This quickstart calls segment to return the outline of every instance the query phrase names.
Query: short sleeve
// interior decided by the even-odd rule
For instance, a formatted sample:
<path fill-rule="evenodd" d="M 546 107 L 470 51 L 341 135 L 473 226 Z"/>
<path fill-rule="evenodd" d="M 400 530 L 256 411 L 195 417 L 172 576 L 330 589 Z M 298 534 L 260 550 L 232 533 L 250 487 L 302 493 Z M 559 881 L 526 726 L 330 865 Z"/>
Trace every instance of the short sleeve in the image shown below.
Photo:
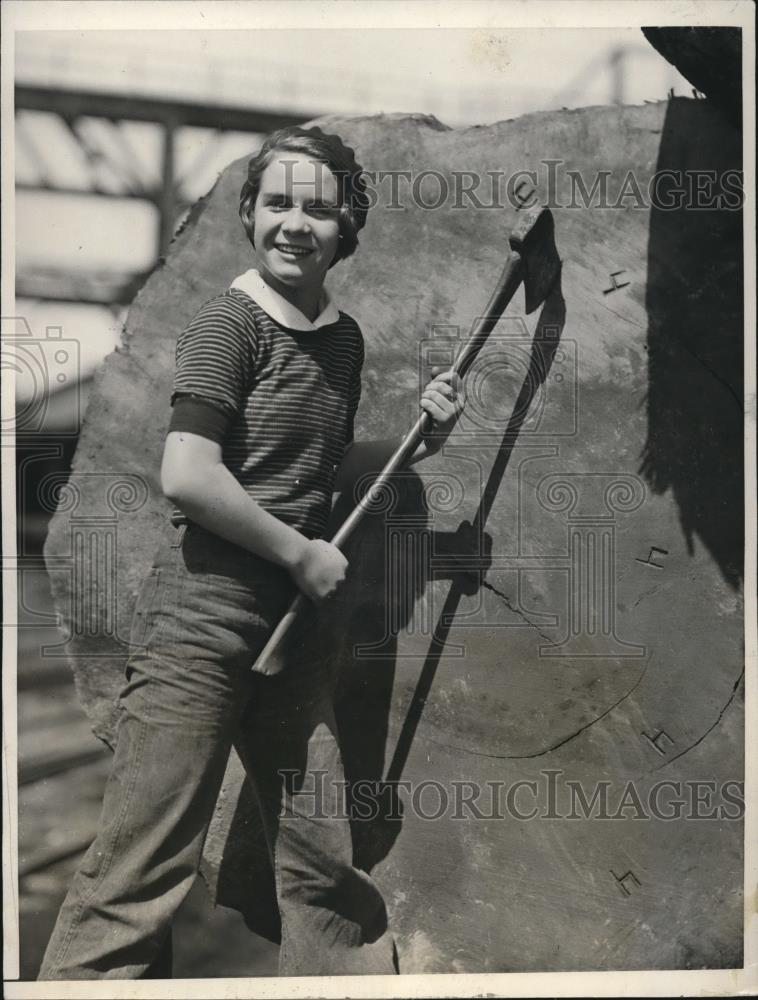
<path fill-rule="evenodd" d="M 252 378 L 256 347 L 254 327 L 250 315 L 243 305 L 231 296 L 221 295 L 205 303 L 179 337 L 176 348 L 176 365 L 171 400 L 171 406 L 181 396 L 191 396 L 214 405 L 228 416 L 235 416 L 240 412 Z"/>
<path fill-rule="evenodd" d="M 365 353 L 363 337 L 359 330 L 356 352 L 355 365 L 352 373 L 348 395 L 348 403 L 345 445 L 349 445 L 354 439 L 354 427 L 355 417 L 361 397 L 362 381 L 362 371 Z"/>
<path fill-rule="evenodd" d="M 222 445 L 234 418 L 216 405 L 198 397 L 181 394 L 175 399 L 168 431 L 191 433 L 208 439 Z"/>

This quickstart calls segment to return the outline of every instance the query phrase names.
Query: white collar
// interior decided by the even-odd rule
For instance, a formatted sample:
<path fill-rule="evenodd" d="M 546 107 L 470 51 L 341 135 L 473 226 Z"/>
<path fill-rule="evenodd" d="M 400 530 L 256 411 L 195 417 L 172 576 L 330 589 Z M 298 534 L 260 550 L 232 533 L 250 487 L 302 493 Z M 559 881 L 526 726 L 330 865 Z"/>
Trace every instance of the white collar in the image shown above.
<path fill-rule="evenodd" d="M 256 269 L 252 268 L 233 280 L 230 287 L 240 289 L 256 302 L 269 316 L 289 329 L 312 331 L 339 320 L 339 313 L 327 290 L 323 290 L 322 298 L 323 308 L 314 321 L 310 321 L 300 310 L 267 284 Z"/>

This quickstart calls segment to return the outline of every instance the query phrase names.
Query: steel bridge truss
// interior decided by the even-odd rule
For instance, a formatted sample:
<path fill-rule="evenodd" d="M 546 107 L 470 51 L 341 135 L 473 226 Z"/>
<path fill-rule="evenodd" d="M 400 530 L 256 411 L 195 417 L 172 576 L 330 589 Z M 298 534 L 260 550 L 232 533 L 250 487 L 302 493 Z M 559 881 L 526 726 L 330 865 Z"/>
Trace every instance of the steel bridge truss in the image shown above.
<path fill-rule="evenodd" d="M 187 190 L 187 181 L 207 167 L 214 150 L 214 141 L 229 132 L 263 134 L 286 125 L 301 124 L 320 114 L 193 102 L 120 94 L 19 84 L 15 86 L 16 141 L 34 170 L 34 179 L 17 183 L 17 190 L 114 200 L 134 199 L 154 205 L 157 210 L 156 254 L 153 265 L 145 271 L 131 273 L 49 267 L 24 268 L 17 276 L 16 293 L 18 298 L 104 306 L 116 312 L 129 303 L 166 251 L 177 225 L 194 200 Z M 45 153 L 35 139 L 34 118 L 40 114 L 55 115 L 81 154 L 84 183 L 80 186 L 56 180 Z M 160 161 L 150 178 L 145 169 L 123 125 L 128 122 L 148 123 L 161 130 Z M 210 140 L 180 176 L 177 171 L 176 144 L 178 130 L 187 127 L 205 128 L 211 131 Z"/>

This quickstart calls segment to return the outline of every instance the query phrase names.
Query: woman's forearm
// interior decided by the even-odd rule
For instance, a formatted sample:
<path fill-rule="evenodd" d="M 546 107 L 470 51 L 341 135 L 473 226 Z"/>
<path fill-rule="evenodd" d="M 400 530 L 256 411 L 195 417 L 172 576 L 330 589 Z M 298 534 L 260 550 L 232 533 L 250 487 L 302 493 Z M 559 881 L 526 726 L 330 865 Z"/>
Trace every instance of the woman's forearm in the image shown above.
<path fill-rule="evenodd" d="M 250 496 L 221 461 L 200 472 L 194 471 L 192 477 L 173 485 L 166 494 L 189 519 L 223 538 L 289 570 L 293 569 L 302 559 L 308 540 L 304 535 L 266 511 Z"/>

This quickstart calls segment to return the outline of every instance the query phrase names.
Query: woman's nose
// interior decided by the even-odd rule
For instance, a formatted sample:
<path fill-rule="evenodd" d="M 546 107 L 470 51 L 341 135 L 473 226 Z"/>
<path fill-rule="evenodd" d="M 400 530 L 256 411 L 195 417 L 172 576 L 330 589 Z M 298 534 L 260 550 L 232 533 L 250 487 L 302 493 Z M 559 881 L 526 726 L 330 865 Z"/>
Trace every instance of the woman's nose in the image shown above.
<path fill-rule="evenodd" d="M 282 226 L 286 231 L 293 232 L 305 232 L 309 230 L 309 224 L 307 216 L 299 205 L 296 205 L 291 207 L 283 219 Z"/>

